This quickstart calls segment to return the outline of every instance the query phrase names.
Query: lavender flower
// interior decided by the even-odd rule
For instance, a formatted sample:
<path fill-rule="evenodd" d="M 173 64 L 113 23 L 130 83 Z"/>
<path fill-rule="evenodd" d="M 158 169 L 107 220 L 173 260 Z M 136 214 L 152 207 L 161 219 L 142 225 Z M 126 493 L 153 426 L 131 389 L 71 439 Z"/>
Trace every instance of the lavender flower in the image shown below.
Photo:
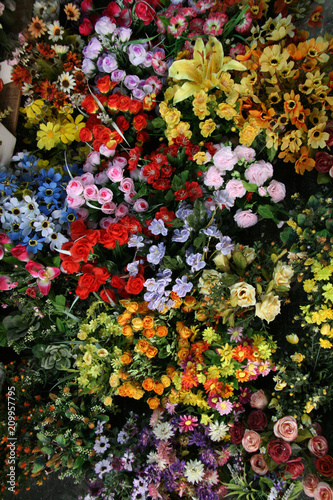
<path fill-rule="evenodd" d="M 182 229 L 175 229 L 172 237 L 172 241 L 176 242 L 180 242 L 183 243 L 187 241 L 190 235 L 190 231 L 188 228 L 184 228 Z"/>
<path fill-rule="evenodd" d="M 234 244 L 232 243 L 231 242 L 231 238 L 227 236 L 222 236 L 219 243 L 216 245 L 216 249 L 220 251 L 223 255 L 227 255 L 232 252 L 234 248 Z"/>
<path fill-rule="evenodd" d="M 88 44 L 83 50 L 83 54 L 85 58 L 92 59 L 92 60 L 97 59 L 97 58 L 102 51 L 103 47 L 100 41 L 95 37 L 93 37 Z"/>
<path fill-rule="evenodd" d="M 166 236 L 168 232 L 167 228 L 166 228 L 163 220 L 161 219 L 153 219 L 149 226 L 149 230 L 150 230 L 152 234 L 156 235 L 160 235 Z"/>
<path fill-rule="evenodd" d="M 133 234 L 129 239 L 127 243 L 127 245 L 130 249 L 132 247 L 141 248 L 145 246 L 143 242 L 143 237 L 135 234 Z"/>
<path fill-rule="evenodd" d="M 111 73 L 118 68 L 118 64 L 116 59 L 112 54 L 108 53 L 106 53 L 99 57 L 97 61 L 97 65 L 98 69 L 100 72 Z"/>
<path fill-rule="evenodd" d="M 127 49 L 128 54 L 130 62 L 135 66 L 139 66 L 140 65 L 145 61 L 146 55 L 146 51 L 142 44 L 130 44 Z"/>
<path fill-rule="evenodd" d="M 195 253 L 197 254 L 191 254 L 186 257 L 186 263 L 191 266 L 191 273 L 193 273 L 202 269 L 206 266 L 206 262 L 202 259 L 203 255 L 199 253 Z"/>
<path fill-rule="evenodd" d="M 214 192 L 214 199 L 220 209 L 225 208 L 229 209 L 234 206 L 234 198 L 230 197 L 227 192 L 226 190 L 220 190 Z"/>
<path fill-rule="evenodd" d="M 157 245 L 152 245 L 149 250 L 149 254 L 147 256 L 147 261 L 152 264 L 156 265 L 160 263 L 163 258 L 165 254 L 165 250 L 166 250 L 165 246 L 162 242 Z"/>
<path fill-rule="evenodd" d="M 123 82 L 125 86 L 128 90 L 132 90 L 138 87 L 140 80 L 138 76 L 136 75 L 128 75 L 124 78 L 124 82 Z"/>
<path fill-rule="evenodd" d="M 111 80 L 116 82 L 120 82 L 124 80 L 126 76 L 126 72 L 124 70 L 118 69 L 111 73 Z"/>
<path fill-rule="evenodd" d="M 100 35 L 108 35 L 114 33 L 116 26 L 111 20 L 108 16 L 103 16 L 96 22 L 95 27 L 95 31 Z"/>
<path fill-rule="evenodd" d="M 127 267 L 127 271 L 129 272 L 130 276 L 136 276 L 138 273 L 138 267 L 139 261 L 135 261 L 133 262 L 128 264 Z"/>
<path fill-rule="evenodd" d="M 219 239 L 222 237 L 222 233 L 221 232 L 216 226 L 212 225 L 208 227 L 202 229 L 199 231 L 210 237 L 214 237 L 218 239 Z"/>
<path fill-rule="evenodd" d="M 105 422 L 103 421 L 98 421 L 96 426 L 95 433 L 97 435 L 99 435 L 103 433 L 103 427 L 105 424 Z"/>

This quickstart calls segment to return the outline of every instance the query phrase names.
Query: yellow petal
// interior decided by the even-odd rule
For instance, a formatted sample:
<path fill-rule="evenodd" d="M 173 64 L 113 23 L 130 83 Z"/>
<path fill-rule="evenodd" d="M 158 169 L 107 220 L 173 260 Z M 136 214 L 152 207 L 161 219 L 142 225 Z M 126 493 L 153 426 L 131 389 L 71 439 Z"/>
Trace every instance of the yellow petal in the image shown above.
<path fill-rule="evenodd" d="M 209 77 L 213 74 L 215 74 L 219 72 L 223 65 L 224 53 L 222 45 L 215 37 L 210 37 L 206 47 L 206 51 L 207 55 L 206 56 L 208 61 L 207 68 L 207 77 Z"/>
<path fill-rule="evenodd" d="M 195 83 L 190 82 L 186 82 L 180 89 L 178 89 L 175 95 L 173 100 L 174 104 L 175 104 L 184 100 L 192 96 L 195 92 L 199 92 L 201 89 L 201 85 L 199 85 Z"/>
<path fill-rule="evenodd" d="M 180 60 L 174 62 L 171 66 L 169 70 L 169 77 L 179 80 L 188 80 L 196 82 L 198 84 L 202 83 L 202 76 L 200 71 L 196 69 L 195 65 L 193 60 L 189 61 L 190 60 Z"/>
<path fill-rule="evenodd" d="M 241 63 L 237 61 L 233 60 L 230 61 L 223 65 L 223 71 L 228 71 L 232 70 L 241 71 L 245 71 L 246 69 L 246 67 Z"/>

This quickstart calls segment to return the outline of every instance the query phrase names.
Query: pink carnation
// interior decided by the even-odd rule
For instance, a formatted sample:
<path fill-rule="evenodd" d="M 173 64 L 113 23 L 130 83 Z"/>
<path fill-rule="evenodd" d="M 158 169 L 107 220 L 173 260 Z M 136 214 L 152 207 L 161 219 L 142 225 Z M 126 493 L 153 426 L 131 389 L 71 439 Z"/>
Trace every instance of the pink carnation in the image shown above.
<path fill-rule="evenodd" d="M 234 152 L 237 157 L 238 160 L 241 160 L 243 157 L 246 162 L 252 161 L 256 158 L 256 153 L 254 149 L 246 146 L 245 146 L 240 145 L 235 148 Z"/>
<path fill-rule="evenodd" d="M 230 197 L 235 198 L 239 198 L 243 197 L 246 193 L 246 190 L 243 185 L 242 181 L 236 179 L 232 179 L 226 184 L 225 189 Z"/>
<path fill-rule="evenodd" d="M 213 188 L 217 189 L 221 187 L 223 183 L 223 179 L 219 172 L 218 168 L 212 166 L 211 168 L 210 166 L 204 177 L 204 184 L 209 187 L 213 187 Z"/>
<path fill-rule="evenodd" d="M 258 186 L 262 186 L 268 179 L 272 177 L 273 173 L 273 168 L 271 164 L 261 160 L 257 162 L 250 165 L 245 172 L 245 177 L 249 182 L 257 185 Z"/>
<path fill-rule="evenodd" d="M 267 188 L 267 191 L 271 197 L 273 202 L 277 203 L 281 201 L 285 198 L 286 194 L 286 189 L 284 184 L 278 181 L 274 180 L 272 180 Z"/>
<path fill-rule="evenodd" d="M 225 173 L 227 171 L 233 170 L 234 166 L 238 163 L 238 158 L 236 154 L 232 150 L 230 146 L 222 146 L 221 149 L 216 152 L 213 157 L 213 161 L 215 166 L 221 174 Z"/>
<path fill-rule="evenodd" d="M 237 212 L 234 216 L 234 219 L 238 226 L 238 227 L 243 228 L 247 228 L 252 226 L 256 224 L 258 220 L 258 219 L 257 215 L 253 213 L 251 209 L 246 210 L 242 211 L 241 210 Z"/>

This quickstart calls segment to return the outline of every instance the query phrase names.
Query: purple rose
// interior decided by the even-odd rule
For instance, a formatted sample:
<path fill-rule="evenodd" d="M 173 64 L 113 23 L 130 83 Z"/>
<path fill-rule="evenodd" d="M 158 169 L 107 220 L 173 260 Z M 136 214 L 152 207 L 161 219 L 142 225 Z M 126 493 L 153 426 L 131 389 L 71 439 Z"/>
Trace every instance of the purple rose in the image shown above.
<path fill-rule="evenodd" d="M 103 47 L 99 40 L 95 37 L 90 40 L 90 41 L 87 46 L 83 49 L 83 54 L 86 58 L 91 59 L 96 59 L 103 50 Z"/>
<path fill-rule="evenodd" d="M 126 76 L 126 72 L 123 70 L 117 69 L 111 73 L 111 80 L 115 82 L 119 82 L 123 81 Z"/>
<path fill-rule="evenodd" d="M 124 84 L 127 89 L 132 90 L 135 88 L 137 88 L 140 82 L 140 80 L 138 76 L 134 75 L 127 75 L 124 80 Z"/>
<path fill-rule="evenodd" d="M 145 98 L 146 94 L 143 90 L 136 88 L 134 90 L 133 88 L 132 95 L 133 99 L 135 99 L 141 101 Z"/>
<path fill-rule="evenodd" d="M 91 59 L 87 58 L 84 58 L 82 64 L 82 70 L 85 74 L 85 75 L 89 77 L 93 76 L 96 71 L 96 67 L 94 63 Z"/>
<path fill-rule="evenodd" d="M 115 57 L 111 54 L 107 53 L 99 57 L 97 61 L 97 66 L 99 71 L 107 73 L 111 73 L 112 72 L 118 68 L 117 61 Z"/>
<path fill-rule="evenodd" d="M 115 30 L 115 35 L 117 35 L 119 41 L 124 42 L 122 43 L 129 41 L 132 33 L 132 29 L 124 27 L 120 27 Z"/>
<path fill-rule="evenodd" d="M 115 31 L 116 27 L 116 26 L 111 20 L 108 16 L 103 16 L 97 21 L 95 25 L 95 32 L 101 35 L 106 35 L 111 34 Z"/>
<path fill-rule="evenodd" d="M 142 44 L 130 44 L 127 49 L 130 62 L 134 65 L 137 66 L 141 65 L 145 60 L 146 56 L 146 51 Z"/>

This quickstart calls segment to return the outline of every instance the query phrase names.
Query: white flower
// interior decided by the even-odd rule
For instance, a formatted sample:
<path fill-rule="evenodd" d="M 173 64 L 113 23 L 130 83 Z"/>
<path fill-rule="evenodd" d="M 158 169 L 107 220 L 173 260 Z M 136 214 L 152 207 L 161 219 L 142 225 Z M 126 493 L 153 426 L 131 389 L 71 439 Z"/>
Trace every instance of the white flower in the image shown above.
<path fill-rule="evenodd" d="M 46 243 L 50 243 L 50 248 L 53 252 L 54 248 L 61 249 L 62 245 L 68 241 L 69 241 L 69 239 L 59 232 L 54 232 L 52 233 L 46 237 L 45 242 Z"/>
<path fill-rule="evenodd" d="M 213 423 L 209 424 L 209 435 L 211 439 L 211 440 L 216 442 L 220 441 L 227 435 L 228 429 L 229 429 L 227 425 L 221 422 L 216 421 Z"/>
<path fill-rule="evenodd" d="M 68 93 L 75 88 L 75 79 L 73 75 L 72 75 L 68 72 L 63 72 L 59 77 L 59 85 L 61 90 Z"/>
<path fill-rule="evenodd" d="M 170 437 L 174 435 L 174 431 L 171 424 L 168 422 L 158 422 L 154 428 L 153 433 L 157 438 L 158 439 L 165 441 L 167 441 Z"/>
<path fill-rule="evenodd" d="M 188 480 L 191 484 L 197 483 L 203 479 L 204 475 L 204 465 L 200 460 L 194 459 L 196 460 L 191 460 L 186 464 L 185 468 L 184 475 Z"/>
<path fill-rule="evenodd" d="M 39 215 L 36 219 L 33 224 L 34 227 L 37 232 L 41 232 L 42 237 L 46 237 L 50 235 L 54 232 L 54 223 L 53 223 L 42 215 Z"/>
<path fill-rule="evenodd" d="M 54 21 L 54 22 L 48 25 L 48 34 L 52 42 L 56 42 L 60 40 L 62 38 L 64 31 L 59 22 L 60 21 Z"/>
<path fill-rule="evenodd" d="M 55 44 L 50 47 L 57 53 L 55 54 L 61 55 L 66 54 L 69 50 L 69 46 L 63 45 Z"/>

